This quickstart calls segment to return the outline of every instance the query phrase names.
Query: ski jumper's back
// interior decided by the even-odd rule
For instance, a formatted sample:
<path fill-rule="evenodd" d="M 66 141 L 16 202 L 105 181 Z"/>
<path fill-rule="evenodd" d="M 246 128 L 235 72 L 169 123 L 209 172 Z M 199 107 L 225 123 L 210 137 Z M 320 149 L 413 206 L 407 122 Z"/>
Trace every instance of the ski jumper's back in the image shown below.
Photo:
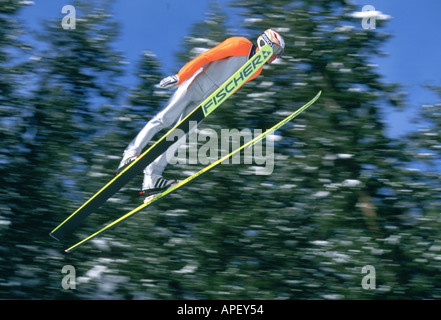
<path fill-rule="evenodd" d="M 196 72 L 200 72 L 196 77 L 204 81 L 198 81 L 199 85 L 203 86 L 202 91 L 212 91 L 212 87 L 219 87 L 236 72 L 239 68 L 243 66 L 254 53 L 254 46 L 248 39 L 241 37 L 231 37 L 187 63 L 178 73 L 179 79 L 178 84 L 182 84 L 186 80 L 193 76 Z M 253 79 L 261 73 L 262 69 L 261 67 L 248 81 Z"/>

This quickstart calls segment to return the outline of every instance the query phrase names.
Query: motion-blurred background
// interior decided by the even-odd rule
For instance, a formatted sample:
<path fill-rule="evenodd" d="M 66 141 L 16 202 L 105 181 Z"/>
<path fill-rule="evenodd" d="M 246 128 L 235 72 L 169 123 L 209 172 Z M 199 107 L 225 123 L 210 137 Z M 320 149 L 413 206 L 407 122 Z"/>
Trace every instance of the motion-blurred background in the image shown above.
<path fill-rule="evenodd" d="M 398 1 L 298 0 L 205 1 L 201 0 L 178 1 L 12 1 L 0 1 L 0 299 L 441 299 L 441 178 L 439 161 L 441 153 L 441 84 L 439 80 L 440 19 L 441 5 L 435 0 L 409 4 Z M 231 36 L 244 36 L 253 41 L 270 26 L 283 35 L 287 44 L 283 59 L 265 68 L 261 76 L 244 86 L 201 125 L 201 129 L 267 129 L 322 90 L 321 100 L 275 134 L 275 170 L 270 176 L 258 176 L 251 165 L 223 165 L 69 255 L 62 251 L 68 246 L 50 239 L 49 232 L 112 178 L 125 147 L 145 123 L 162 108 L 172 92 L 155 88 L 161 78 L 176 73 L 187 61 Z M 143 202 L 137 195 L 142 174 L 81 225 L 71 240 L 78 241 Z M 204 166 L 181 164 L 167 167 L 166 177 L 182 179 Z M 76 29 L 65 29 L 61 27 L 63 5 L 73 5 L 76 10 Z M 75 267 L 76 289 L 62 289 L 63 266 Z M 375 267 L 375 289 L 363 289 L 363 266 Z M 362 19 L 375 19 L 375 29 L 363 29 Z M 373 5 L 378 12 L 367 16 L 362 6 Z"/>

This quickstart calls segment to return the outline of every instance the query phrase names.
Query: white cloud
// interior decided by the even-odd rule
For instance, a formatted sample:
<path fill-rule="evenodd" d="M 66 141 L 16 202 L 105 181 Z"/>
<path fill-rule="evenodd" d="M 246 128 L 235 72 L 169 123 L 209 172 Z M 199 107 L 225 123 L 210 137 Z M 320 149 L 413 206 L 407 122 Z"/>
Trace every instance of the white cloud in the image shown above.
<path fill-rule="evenodd" d="M 392 18 L 390 15 L 383 14 L 381 11 L 375 11 L 369 11 L 355 12 L 349 15 L 351 16 L 351 17 L 363 19 L 364 18 L 374 18 L 378 20 L 388 20 Z"/>

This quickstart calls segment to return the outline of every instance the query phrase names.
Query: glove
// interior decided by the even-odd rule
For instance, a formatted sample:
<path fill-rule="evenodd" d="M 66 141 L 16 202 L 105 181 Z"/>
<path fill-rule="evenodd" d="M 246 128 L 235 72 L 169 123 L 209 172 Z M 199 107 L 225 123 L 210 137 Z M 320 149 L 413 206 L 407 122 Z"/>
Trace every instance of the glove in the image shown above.
<path fill-rule="evenodd" d="M 174 87 L 178 84 L 179 80 L 179 79 L 178 75 L 174 75 L 165 78 L 160 81 L 159 86 L 162 88 L 166 89 L 170 89 Z"/>

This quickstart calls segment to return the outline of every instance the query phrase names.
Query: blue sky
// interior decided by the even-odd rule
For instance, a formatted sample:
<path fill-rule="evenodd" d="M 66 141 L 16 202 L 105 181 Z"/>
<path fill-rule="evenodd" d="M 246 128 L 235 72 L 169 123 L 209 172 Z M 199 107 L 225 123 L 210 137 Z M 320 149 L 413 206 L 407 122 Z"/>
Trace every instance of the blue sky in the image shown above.
<path fill-rule="evenodd" d="M 369 4 L 374 6 L 376 10 L 392 16 L 385 30 L 394 36 L 383 46 L 383 51 L 390 55 L 385 58 L 378 58 L 374 60 L 379 66 L 380 73 L 384 75 L 386 81 L 401 83 L 407 87 L 409 107 L 403 112 L 390 112 L 387 117 L 388 121 L 392 124 L 388 132 L 394 136 L 399 135 L 404 130 L 415 127 L 408 123 L 411 118 L 416 116 L 418 110 L 422 104 L 439 103 L 439 98 L 422 86 L 426 84 L 441 86 L 441 1 L 437 0 L 411 1 L 389 0 L 358 0 L 354 2 L 361 8 L 365 5 Z"/>
<path fill-rule="evenodd" d="M 440 61 L 441 45 L 441 1 L 437 0 L 412 1 L 392 0 L 352 0 L 360 9 L 365 5 L 373 5 L 375 9 L 393 17 L 387 25 L 386 31 L 393 34 L 393 38 L 381 49 L 390 55 L 385 58 L 376 58 L 372 61 L 378 65 L 379 72 L 384 75 L 385 81 L 401 83 L 407 87 L 409 107 L 403 112 L 387 110 L 386 120 L 390 123 L 389 135 L 397 136 L 410 128 L 409 120 L 416 115 L 417 110 L 421 104 L 438 102 L 437 98 L 421 85 L 428 84 L 441 85 L 441 65 Z M 114 12 L 121 26 L 118 48 L 130 63 L 130 67 L 134 68 L 144 49 L 154 52 L 161 61 L 165 72 L 170 73 L 180 68 L 175 59 L 175 53 L 179 50 L 185 36 L 189 34 L 190 29 L 195 22 L 204 20 L 205 13 L 209 11 L 209 0 L 167 0 L 163 1 L 141 0 L 132 0 L 128 1 L 116 0 Z M 38 29 L 43 19 L 54 18 L 62 18 L 61 8 L 65 5 L 72 4 L 67 0 L 37 0 L 34 4 L 23 10 L 22 18 L 31 29 Z M 229 0 L 220 0 L 219 3 L 227 3 Z"/>

